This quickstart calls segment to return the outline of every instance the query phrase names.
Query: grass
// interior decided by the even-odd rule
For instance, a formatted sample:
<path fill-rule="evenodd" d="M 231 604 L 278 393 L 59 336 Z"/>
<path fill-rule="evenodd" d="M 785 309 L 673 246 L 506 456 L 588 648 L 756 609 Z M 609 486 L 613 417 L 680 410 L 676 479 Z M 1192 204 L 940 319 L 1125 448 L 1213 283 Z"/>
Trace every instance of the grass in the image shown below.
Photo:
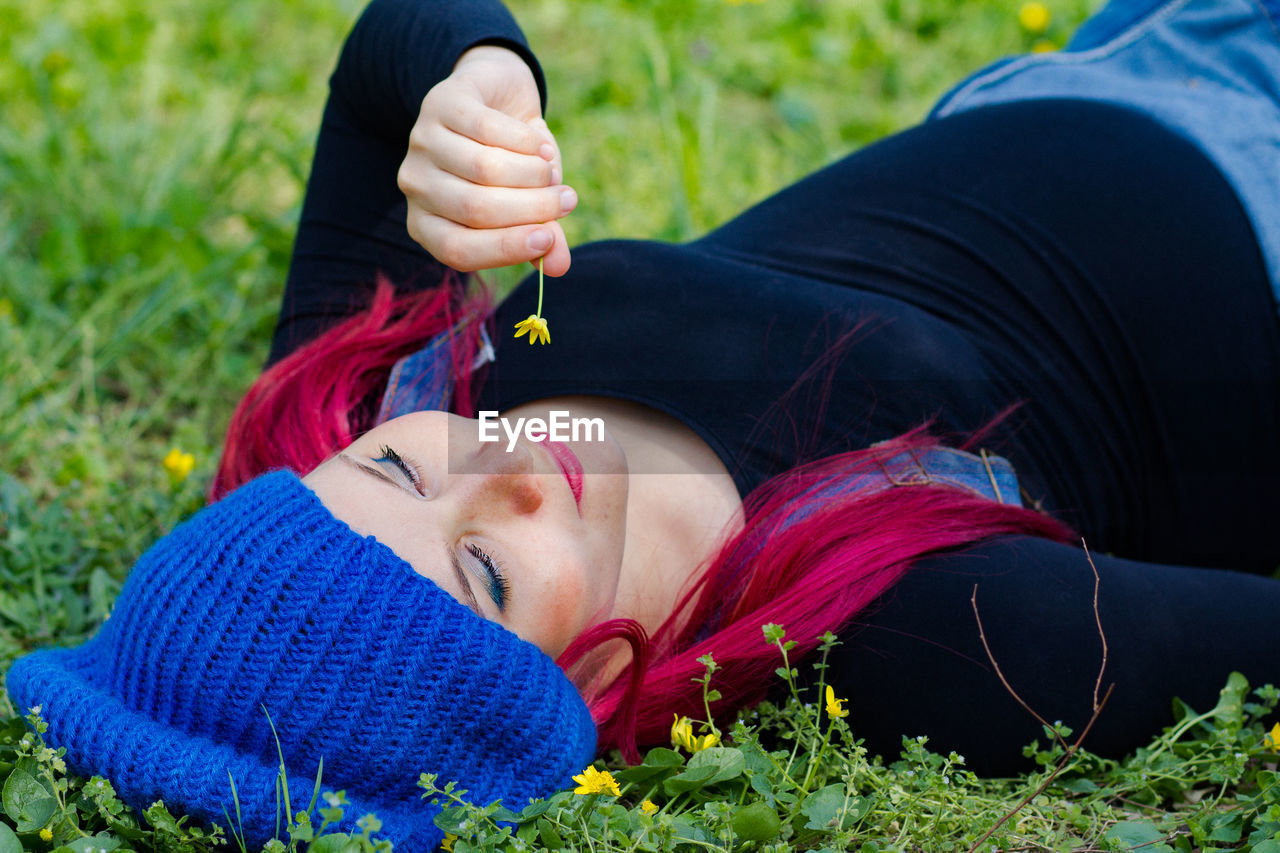
<path fill-rule="evenodd" d="M 329 71 L 344 33 L 359 11 L 359 0 L 61 0 L 57 3 L 0 0 L 0 360 L 0 667 L 26 649 L 81 640 L 101 622 L 130 565 L 152 540 L 199 506 L 231 409 L 265 358 Z M 583 201 L 564 225 L 573 243 L 612 236 L 690 239 L 825 162 L 919 120 L 948 85 L 993 57 L 1028 49 L 1040 37 L 1020 30 L 1015 0 L 592 0 L 520 0 L 512 4 L 546 70 L 551 95 L 548 118 L 562 146 L 567 178 Z M 1217 770 L 1215 813 L 1240 816 L 1257 770 L 1226 773 L 1230 749 L 1217 758 L 1161 770 L 1174 780 L 1151 788 L 1137 814 L 1180 849 L 1240 846 L 1241 833 L 1187 830 L 1193 792 Z M 1015 804 L 1034 782 L 1031 777 L 982 791 L 985 803 L 903 788 L 892 816 L 869 809 L 858 821 L 899 827 L 881 840 L 886 847 L 929 848 L 949 810 L 970 811 L 974 826 Z M 1024 813 L 1044 816 L 1038 848 L 1120 843 L 1102 836 L 1118 812 L 1096 813 L 1080 773 L 1077 790 L 1052 788 Z M 1087 0 L 1053 0 L 1048 40 L 1060 44 L 1093 4 Z M 179 483 L 161 463 L 174 446 L 195 455 L 195 472 Z M 1241 743 L 1256 734 L 1242 722 L 1235 728 Z M 516 271 L 496 275 L 509 285 Z"/>

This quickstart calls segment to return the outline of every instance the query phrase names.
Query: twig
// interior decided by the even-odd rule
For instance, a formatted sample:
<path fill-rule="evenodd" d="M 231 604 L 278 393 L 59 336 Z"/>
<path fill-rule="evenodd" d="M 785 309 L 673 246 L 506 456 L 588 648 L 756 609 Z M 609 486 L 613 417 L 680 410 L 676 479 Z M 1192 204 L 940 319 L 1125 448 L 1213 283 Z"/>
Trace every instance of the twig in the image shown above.
<path fill-rule="evenodd" d="M 1003 673 L 989 645 L 978 609 L 976 598 L 978 587 L 975 583 L 971 597 L 971 603 L 978 629 L 980 639 L 987 656 L 1003 686 L 1016 701 L 1043 726 L 1052 731 L 1059 742 L 1065 749 L 1067 745 L 1056 732 L 1056 728 L 1052 726 L 1023 699 L 1012 686 Z"/>
<path fill-rule="evenodd" d="M 991 827 L 968 849 L 968 853 L 974 853 L 999 827 L 1012 818 L 1036 797 L 1043 793 L 1056 777 L 1065 767 L 1078 750 L 1083 741 L 1100 715 L 1101 711 L 1112 691 L 1114 684 L 1109 686 L 1100 703 L 1095 709 L 1080 735 L 1073 744 L 1067 747 L 1065 753 L 1046 778 L 1031 792 L 1005 814 Z"/>
<path fill-rule="evenodd" d="M 1036 797 L 1043 793 L 1074 756 L 1098 719 L 1114 688 L 1114 683 L 1108 686 L 1099 700 L 1099 692 L 1108 661 L 1108 647 L 1101 621 L 1098 602 L 1099 598 L 1100 576 L 1085 544 L 1085 554 L 1094 576 L 1093 611 L 1102 646 L 1101 661 L 1092 696 L 1091 716 L 1074 743 L 1068 745 L 1059 733 L 1017 693 L 1003 673 L 990 648 L 977 605 L 977 584 L 970 598 L 981 641 L 990 662 L 1003 686 L 1028 713 L 1053 734 L 1058 743 L 1064 747 L 1064 753 L 1052 770 L 1038 786 L 1005 814 L 968 849 L 968 853 L 973 853 L 1005 823 L 1011 819 Z"/>
<path fill-rule="evenodd" d="M 1093 702 L 1092 706 L 1095 711 L 1099 708 L 1099 693 L 1108 658 L 1108 648 L 1106 636 L 1101 622 L 1098 602 L 1099 598 L 1100 578 L 1098 571 L 1089 551 L 1087 544 L 1082 536 L 1081 543 L 1087 559 L 1094 576 L 1093 611 L 1102 647 L 1101 664 L 1095 684 L 1093 694 Z"/>

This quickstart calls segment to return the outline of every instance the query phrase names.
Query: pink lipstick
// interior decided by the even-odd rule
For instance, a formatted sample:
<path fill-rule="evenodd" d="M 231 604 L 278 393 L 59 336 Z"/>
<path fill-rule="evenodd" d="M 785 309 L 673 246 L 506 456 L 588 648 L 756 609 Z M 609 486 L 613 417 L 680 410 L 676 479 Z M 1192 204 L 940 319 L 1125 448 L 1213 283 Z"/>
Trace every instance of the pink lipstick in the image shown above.
<path fill-rule="evenodd" d="M 542 443 L 561 469 L 580 511 L 583 483 L 583 468 L 578 456 L 567 446 L 557 441 L 547 440 Z"/>

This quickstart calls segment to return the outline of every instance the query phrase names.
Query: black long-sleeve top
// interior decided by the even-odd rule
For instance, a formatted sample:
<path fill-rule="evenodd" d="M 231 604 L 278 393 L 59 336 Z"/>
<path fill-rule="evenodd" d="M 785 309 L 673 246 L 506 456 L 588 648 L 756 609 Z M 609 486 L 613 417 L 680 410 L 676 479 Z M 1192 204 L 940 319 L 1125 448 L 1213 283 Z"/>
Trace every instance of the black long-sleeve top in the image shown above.
<path fill-rule="evenodd" d="M 1105 680 L 1117 686 L 1086 746 L 1116 754 L 1143 743 L 1168 721 L 1171 698 L 1209 706 L 1231 668 L 1257 681 L 1280 681 L 1279 582 L 1263 576 L 1280 562 L 1274 519 L 1280 509 L 1280 342 L 1275 303 L 1251 226 L 1233 191 L 1199 150 L 1138 113 L 1082 100 L 1055 100 L 981 109 L 923 125 L 868 147 L 786 190 L 691 244 L 611 241 L 576 248 L 570 275 L 550 284 L 555 344 L 532 348 L 506 331 L 533 310 L 537 283 L 526 281 L 496 311 L 496 354 L 480 407 L 500 409 L 554 394 L 598 394 L 632 399 L 681 418 L 721 456 L 742 494 L 805 459 L 859 447 L 931 421 L 935 433 L 964 437 L 1015 405 L 986 441 L 1015 465 L 1028 498 L 1074 526 L 1089 543 L 1101 575 L 1100 611 L 1110 650 Z M 1041 731 L 999 681 L 981 646 L 969 600 L 975 582 L 988 639 L 1008 679 L 1043 716 L 1081 727 L 1087 718 L 1101 651 L 1092 609 L 1093 575 L 1080 549 L 1029 538 L 1005 538 L 929 558 L 843 633 L 828 677 L 852 705 L 852 725 L 873 750 L 895 753 L 900 735 L 928 734 L 935 749 L 957 749 L 983 773 L 1009 772 L 1022 766 L 1021 747 Z M 472 44 L 500 44 L 521 53 L 545 92 L 541 71 L 514 21 L 497 2 L 374 1 L 351 34 L 334 75 L 272 354 L 273 360 L 360 305 L 378 271 L 405 288 L 432 287 L 443 271 L 404 232 L 405 203 L 394 181 L 421 98 Z M 796 384 L 823 355 L 830 359 L 815 382 Z"/>

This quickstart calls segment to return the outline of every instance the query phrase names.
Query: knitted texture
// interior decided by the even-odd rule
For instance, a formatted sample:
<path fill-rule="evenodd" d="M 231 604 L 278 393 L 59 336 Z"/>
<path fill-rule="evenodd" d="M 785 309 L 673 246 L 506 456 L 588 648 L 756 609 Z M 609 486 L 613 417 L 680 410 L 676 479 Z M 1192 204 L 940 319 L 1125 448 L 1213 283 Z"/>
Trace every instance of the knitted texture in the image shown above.
<path fill-rule="evenodd" d="M 455 781 L 479 805 L 499 799 L 512 808 L 561 788 L 594 757 L 595 730 L 583 701 L 559 668 L 536 647 L 473 613 L 371 537 L 361 537 L 332 515 L 292 473 L 277 472 L 258 478 L 178 527 L 141 558 L 127 581 L 110 618 L 93 638 L 76 649 L 37 651 L 13 664 L 6 687 L 20 709 L 41 705 L 49 743 L 66 748 L 68 766 L 83 775 L 105 775 L 127 803 L 141 810 L 157 799 L 206 821 L 225 823 L 224 815 L 235 815 L 228 775 L 234 778 L 245 835 L 257 846 L 276 832 L 278 756 L 271 725 L 278 735 L 294 808 L 306 808 L 321 758 L 324 790 L 347 790 L 349 822 L 372 811 L 384 822 L 384 836 L 404 850 L 431 850 L 443 837 L 431 821 L 439 809 L 424 802 L 416 781 L 424 771 Z"/>

